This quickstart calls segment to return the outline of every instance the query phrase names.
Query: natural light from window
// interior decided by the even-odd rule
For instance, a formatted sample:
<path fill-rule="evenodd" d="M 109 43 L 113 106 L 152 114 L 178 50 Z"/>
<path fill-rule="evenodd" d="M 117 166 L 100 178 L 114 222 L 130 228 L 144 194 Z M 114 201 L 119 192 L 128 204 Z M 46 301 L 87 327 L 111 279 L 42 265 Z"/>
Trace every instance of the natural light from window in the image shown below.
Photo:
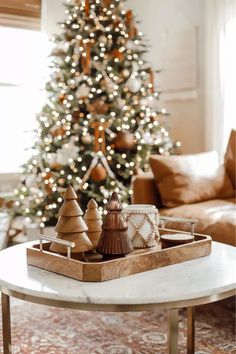
<path fill-rule="evenodd" d="M 221 79 L 223 99 L 223 151 L 225 151 L 231 128 L 236 128 L 236 116 L 235 93 L 236 71 L 236 16 L 231 16 L 221 34 L 220 43 L 220 52 L 221 74 Z"/>
<path fill-rule="evenodd" d="M 0 108 L 1 126 L 0 149 L 1 153 L 0 166 L 0 173 L 20 172 L 20 168 L 23 163 L 26 163 L 32 152 L 29 148 L 33 145 L 34 137 L 32 131 L 36 126 L 36 112 L 39 112 L 43 102 L 43 85 L 43 76 L 45 76 L 46 61 L 49 45 L 44 35 L 38 31 L 1 27 L 0 28 L 1 57 L 0 62 L 0 99 L 1 103 Z"/>

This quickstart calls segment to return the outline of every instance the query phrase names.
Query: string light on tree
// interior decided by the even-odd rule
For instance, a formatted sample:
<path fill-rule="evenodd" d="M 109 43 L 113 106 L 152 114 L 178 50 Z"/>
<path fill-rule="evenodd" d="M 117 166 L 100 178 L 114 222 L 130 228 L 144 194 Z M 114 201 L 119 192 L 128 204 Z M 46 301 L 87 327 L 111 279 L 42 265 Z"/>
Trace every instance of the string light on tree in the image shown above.
<path fill-rule="evenodd" d="M 19 188 L 16 192 L 16 204 L 17 210 L 28 217 L 35 216 L 42 225 L 56 220 L 62 193 L 70 183 L 78 192 L 82 208 L 86 205 L 91 196 L 101 205 L 107 202 L 110 192 L 117 190 L 122 201 L 128 201 L 131 193 L 130 180 L 137 168 L 146 168 L 148 156 L 152 153 L 170 154 L 181 143 L 172 144 L 167 123 L 168 115 L 164 107 L 159 107 L 159 92 L 155 90 L 155 77 L 154 73 L 143 58 L 146 44 L 142 33 L 138 31 L 133 11 L 124 9 L 124 0 L 67 0 L 65 21 L 61 26 L 61 32 L 54 37 L 54 46 L 51 57 L 51 76 L 46 86 L 47 100 L 37 118 L 38 122 L 37 139 L 34 147 L 35 155 L 24 165 L 24 189 Z"/>

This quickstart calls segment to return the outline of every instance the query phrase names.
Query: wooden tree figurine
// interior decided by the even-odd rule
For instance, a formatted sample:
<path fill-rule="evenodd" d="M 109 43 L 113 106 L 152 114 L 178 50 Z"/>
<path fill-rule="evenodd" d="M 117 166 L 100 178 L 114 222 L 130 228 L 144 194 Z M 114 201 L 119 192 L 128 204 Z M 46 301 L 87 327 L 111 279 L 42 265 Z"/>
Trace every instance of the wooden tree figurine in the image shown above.
<path fill-rule="evenodd" d="M 95 200 L 92 198 L 87 205 L 87 209 L 85 213 L 84 219 L 87 225 L 88 229 L 87 234 L 94 247 L 96 248 L 101 235 L 102 227 L 102 218 L 100 212 L 99 214 L 98 206 Z"/>
<path fill-rule="evenodd" d="M 122 209 L 122 206 L 119 200 L 117 193 L 114 191 L 108 203 L 107 210 L 108 212 L 103 223 L 102 228 L 102 233 L 96 249 L 98 253 L 102 254 L 105 259 L 121 257 L 133 251 L 133 247 L 129 238 L 127 234 L 127 225 L 121 213 Z"/>
<path fill-rule="evenodd" d="M 70 251 L 74 254 L 82 254 L 77 258 L 83 258 L 83 253 L 91 250 L 94 248 L 93 245 L 86 234 L 87 229 L 88 229 L 82 217 L 83 213 L 77 202 L 77 196 L 73 188 L 69 185 L 64 195 L 64 202 L 59 211 L 59 219 L 55 228 L 55 231 L 58 233 L 57 238 L 73 242 L 75 243 L 75 247 Z M 61 244 L 52 243 L 50 247 L 50 251 L 65 254 L 67 250 L 66 246 L 60 245 Z"/>

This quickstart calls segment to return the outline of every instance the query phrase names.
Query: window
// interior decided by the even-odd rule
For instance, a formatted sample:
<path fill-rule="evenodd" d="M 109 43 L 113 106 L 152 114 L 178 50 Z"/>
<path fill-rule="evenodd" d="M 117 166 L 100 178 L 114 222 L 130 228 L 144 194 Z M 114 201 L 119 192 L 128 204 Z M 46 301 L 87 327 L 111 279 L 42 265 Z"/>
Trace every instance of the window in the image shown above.
<path fill-rule="evenodd" d="M 42 106 L 43 100 L 42 81 L 43 74 L 45 74 L 46 60 L 48 49 L 48 43 L 42 32 L 15 28 L 0 27 L 1 58 L 0 59 L 0 95 L 1 99 L 0 112 L 0 120 L 1 124 L 0 135 L 0 173 L 19 172 L 22 164 L 26 162 L 33 152 L 25 149 L 32 147 L 34 138 L 32 131 L 36 126 L 35 116 Z"/>
<path fill-rule="evenodd" d="M 206 0 L 206 66 L 205 71 L 206 75 L 205 82 L 205 97 L 206 137 L 206 148 L 210 150 L 216 150 L 219 154 L 221 160 L 223 160 L 226 146 L 229 136 L 230 130 L 235 127 L 235 117 L 236 113 L 235 102 L 235 94 L 236 68 L 235 64 L 236 58 L 236 48 L 235 44 L 236 32 L 236 0 Z"/>
<path fill-rule="evenodd" d="M 225 27 L 221 30 L 220 45 L 221 83 L 222 92 L 223 98 L 223 146 L 224 152 L 226 147 L 231 129 L 236 127 L 236 116 L 235 93 L 236 71 L 236 47 L 235 43 L 236 37 L 236 5 L 233 12 L 231 9 L 230 15 L 226 23 Z"/>

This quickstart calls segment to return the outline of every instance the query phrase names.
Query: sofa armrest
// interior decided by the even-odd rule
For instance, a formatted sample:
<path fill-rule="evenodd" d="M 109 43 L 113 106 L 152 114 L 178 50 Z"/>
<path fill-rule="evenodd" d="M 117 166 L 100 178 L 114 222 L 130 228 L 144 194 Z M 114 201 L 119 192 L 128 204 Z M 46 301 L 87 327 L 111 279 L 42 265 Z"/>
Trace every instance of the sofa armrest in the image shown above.
<path fill-rule="evenodd" d="M 140 174 L 139 174 L 135 176 L 132 178 L 131 187 L 133 192 L 131 200 L 132 204 L 150 204 L 155 205 L 158 207 L 162 206 L 161 205 L 161 201 L 159 193 L 157 189 L 155 181 L 152 172 L 148 172 Z"/>
<path fill-rule="evenodd" d="M 235 190 L 236 184 L 236 172 L 235 168 L 236 160 L 236 130 L 233 129 L 231 132 L 228 143 L 224 159 L 224 163 L 226 171 L 231 181 L 234 188 Z"/>

